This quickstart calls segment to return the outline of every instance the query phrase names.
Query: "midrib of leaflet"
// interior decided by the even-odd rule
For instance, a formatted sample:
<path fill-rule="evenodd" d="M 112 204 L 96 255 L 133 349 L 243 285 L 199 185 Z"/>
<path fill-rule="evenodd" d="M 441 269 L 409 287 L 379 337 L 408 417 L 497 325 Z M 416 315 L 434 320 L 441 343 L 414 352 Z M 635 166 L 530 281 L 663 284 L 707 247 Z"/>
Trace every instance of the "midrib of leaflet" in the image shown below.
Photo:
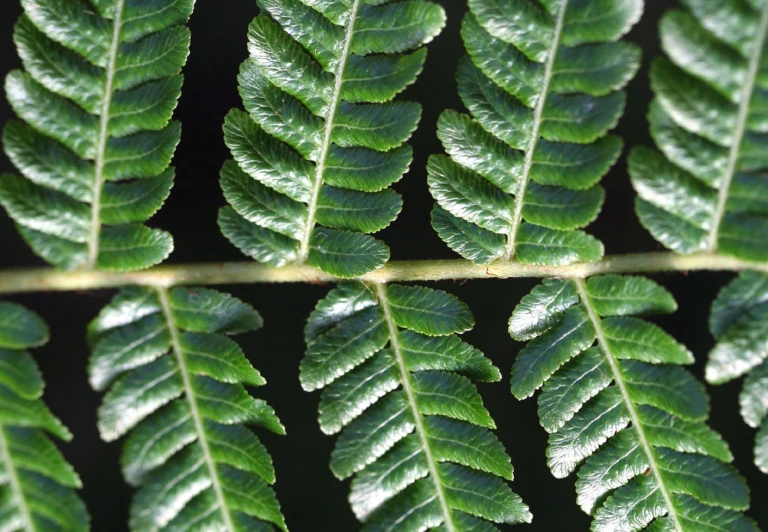
<path fill-rule="evenodd" d="M 308 206 L 306 225 L 300 244 L 297 262 L 302 263 L 306 262 L 309 254 L 310 242 L 316 223 L 316 215 L 319 196 L 324 180 L 324 175 L 328 156 L 332 143 L 332 136 L 335 118 L 341 99 L 344 72 L 351 52 L 351 44 L 354 33 L 354 28 L 361 0 L 355 0 L 350 9 L 343 50 L 335 72 L 334 87 L 325 122 L 325 126 L 323 140 L 315 166 L 315 174 L 311 197 Z"/>
<path fill-rule="evenodd" d="M 515 199 L 515 206 L 508 235 L 504 260 L 511 260 L 515 255 L 516 238 L 522 221 L 522 214 L 525 203 L 525 195 L 530 180 L 530 176 L 538 143 L 543 114 L 549 92 L 549 88 L 564 26 L 565 15 L 569 0 L 563 0 L 556 17 L 552 43 L 547 56 L 543 80 L 543 84 L 534 109 L 533 122 L 530 143 L 526 151 L 519 189 Z"/>

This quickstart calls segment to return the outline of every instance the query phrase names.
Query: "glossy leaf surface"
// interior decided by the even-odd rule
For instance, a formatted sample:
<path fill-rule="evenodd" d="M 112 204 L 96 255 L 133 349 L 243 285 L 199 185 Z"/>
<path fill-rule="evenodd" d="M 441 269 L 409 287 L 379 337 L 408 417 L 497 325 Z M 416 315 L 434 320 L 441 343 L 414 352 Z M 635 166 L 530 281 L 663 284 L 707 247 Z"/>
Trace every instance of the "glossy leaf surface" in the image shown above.
<path fill-rule="evenodd" d="M 633 45 L 618 41 L 640 18 L 643 0 L 612 0 L 596 4 L 566 0 L 557 2 L 469 0 L 470 11 L 462 24 L 462 36 L 469 55 L 461 61 L 457 76 L 459 93 L 470 115 L 445 110 L 438 123 L 438 134 L 449 156 L 432 156 L 428 166 L 430 190 L 437 203 L 432 220 L 434 229 L 453 250 L 478 264 L 513 258 L 526 263 L 560 265 L 598 260 L 603 255 L 602 243 L 580 230 L 596 219 L 606 195 L 598 182 L 619 157 L 623 143 L 608 132 L 616 126 L 625 106 L 624 85 L 636 74 L 641 52 Z M 608 16 L 593 16 L 590 12 L 607 12 Z"/>
<path fill-rule="evenodd" d="M 562 479 L 578 469 L 576 488 L 578 505 L 593 518 L 592 529 L 599 531 L 632 530 L 702 530 L 706 529 L 757 530 L 756 525 L 740 512 L 749 507 L 749 491 L 743 478 L 729 463 L 733 458 L 724 439 L 705 424 L 709 409 L 708 398 L 702 385 L 680 365 L 693 363 L 693 355 L 660 328 L 633 315 L 672 312 L 676 306 L 669 292 L 646 278 L 609 275 L 593 277 L 588 280 L 547 280 L 525 297 L 510 318 L 510 335 L 529 344 L 518 354 L 512 369 L 511 389 L 516 398 L 525 399 L 540 389 L 539 412 L 542 425 L 550 434 L 546 460 L 554 476 Z"/>
<path fill-rule="evenodd" d="M 5 152 L 23 176 L 0 175 L 0 201 L 32 249 L 47 261 L 66 270 L 84 267 L 126 272 L 146 268 L 164 260 L 174 247 L 170 234 L 143 225 L 162 205 L 172 188 L 174 173 L 169 164 L 180 138 L 180 125 L 170 120 L 181 91 L 182 79 L 180 72 L 189 52 L 189 31 L 183 26 L 193 10 L 194 0 L 161 0 L 150 2 L 135 0 L 98 1 L 93 7 L 83 0 L 23 0 L 24 13 L 17 23 L 14 38 L 24 69 L 10 72 L 5 81 L 6 97 L 22 122 L 9 122 L 2 135 Z"/>
<path fill-rule="evenodd" d="M 446 23 L 442 7 L 426 0 L 317 2 L 306 0 L 258 0 L 262 13 L 249 26 L 249 59 L 243 63 L 238 80 L 246 112 L 234 110 L 225 118 L 224 135 L 234 159 L 222 169 L 221 186 L 230 205 L 221 210 L 219 224 L 223 234 L 247 256 L 276 267 L 292 262 L 306 262 L 342 279 L 359 276 L 382 266 L 389 258 L 389 247 L 370 235 L 389 225 L 402 210 L 402 198 L 389 187 L 404 175 L 412 159 L 412 149 L 405 143 L 417 126 L 422 108 L 413 102 L 390 101 L 414 81 L 424 65 L 426 50 L 421 46 L 435 37 Z"/>
<path fill-rule="evenodd" d="M 717 384 L 724 383 L 746 375 L 740 397 L 741 413 L 746 423 L 757 430 L 755 449 L 755 463 L 763 472 L 768 473 L 768 381 L 768 275 L 752 272 L 744 272 L 722 289 L 713 303 L 710 318 L 710 330 L 718 342 L 710 353 L 706 371 L 707 381 Z"/>
<path fill-rule="evenodd" d="M 65 441 L 72 440 L 72 435 L 42 402 L 44 383 L 36 363 L 25 349 L 43 344 L 48 340 L 48 329 L 40 317 L 19 305 L 0 301 L 0 529 L 8 531 L 51 530 L 84 531 L 89 530 L 89 517 L 84 505 L 75 491 L 82 485 L 79 477 L 50 439 L 50 435 Z"/>
<path fill-rule="evenodd" d="M 768 258 L 768 181 L 765 176 L 768 161 L 765 156 L 768 143 L 768 122 L 765 111 L 768 91 L 768 65 L 765 52 L 768 29 L 768 3 L 729 0 L 713 4 L 700 0 L 688 0 L 682 3 L 687 9 L 669 11 L 662 19 L 660 29 L 662 44 L 666 56 L 656 59 L 651 70 L 651 82 L 655 95 L 649 114 L 651 133 L 658 149 L 634 148 L 629 161 L 629 170 L 638 195 L 636 210 L 642 224 L 666 247 L 679 253 L 718 252 L 745 260 L 762 261 Z"/>
<path fill-rule="evenodd" d="M 416 286 L 386 285 L 369 286 L 358 283 L 345 283 L 332 290 L 311 315 L 304 331 L 308 352 L 299 369 L 302 386 L 307 390 L 323 389 L 319 418 L 321 429 L 328 434 L 340 433 L 331 460 L 331 469 L 339 479 L 352 478 L 349 500 L 355 515 L 364 523 L 363 530 L 421 530 L 434 527 L 459 531 L 494 529 L 489 522 L 512 524 L 531 521 L 529 509 L 504 481 L 512 479 L 512 466 L 503 446 L 490 430 L 496 427 L 471 380 L 490 382 L 500 380 L 500 372 L 483 354 L 456 336 L 474 325 L 469 308 L 448 293 Z"/>
<path fill-rule="evenodd" d="M 131 505 L 130 526 L 132 530 L 171 530 L 204 528 L 218 530 L 287 529 L 272 487 L 275 479 L 271 458 L 255 434 L 244 425 L 256 425 L 282 435 L 285 430 L 271 408 L 262 400 L 253 398 L 245 386 L 261 386 L 265 381 L 229 335 L 254 330 L 263 324 L 254 308 L 227 294 L 204 288 L 149 289 L 136 287 L 123 289 L 89 326 L 89 340 L 93 348 L 89 369 L 90 382 L 96 390 L 108 389 L 97 416 L 102 438 L 108 442 L 126 436 L 121 460 L 125 481 L 138 488 Z"/>

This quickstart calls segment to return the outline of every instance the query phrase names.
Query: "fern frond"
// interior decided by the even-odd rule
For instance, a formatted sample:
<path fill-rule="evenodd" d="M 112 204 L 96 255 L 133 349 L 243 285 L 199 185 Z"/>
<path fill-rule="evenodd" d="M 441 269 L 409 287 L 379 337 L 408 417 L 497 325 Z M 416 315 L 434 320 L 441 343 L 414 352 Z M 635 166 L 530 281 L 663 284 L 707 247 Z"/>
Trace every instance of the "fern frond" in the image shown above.
<path fill-rule="evenodd" d="M 724 440 L 704 423 L 708 415 L 708 398 L 702 385 L 680 365 L 693 363 L 693 354 L 658 327 L 634 316 L 672 311 L 677 307 L 671 295 L 658 284 L 641 277 L 603 276 L 582 280 L 546 280 L 524 298 L 510 319 L 510 334 L 517 340 L 531 341 L 518 355 L 512 370 L 512 393 L 520 399 L 531 396 L 540 387 L 539 412 L 542 426 L 550 433 L 547 463 L 555 477 L 564 478 L 580 467 L 576 487 L 580 507 L 594 517 L 593 530 L 611 531 L 652 530 L 756 530 L 756 525 L 739 513 L 749 506 L 749 493 L 745 481 L 729 463 L 733 458 Z"/>
<path fill-rule="evenodd" d="M 161 207 L 170 192 L 174 175 L 169 164 L 180 138 L 180 124 L 170 121 L 183 82 L 179 72 L 189 52 L 189 31 L 182 25 L 192 13 L 194 0 L 93 0 L 22 0 L 24 13 L 16 25 L 14 40 L 26 71 L 12 71 L 5 80 L 7 99 L 22 121 L 9 123 L 2 134 L 5 152 L 26 179 L 11 175 L 0 176 L 0 201 L 16 223 L 22 235 L 36 253 L 53 264 L 68 269 L 82 267 L 124 271 L 142 269 L 162 261 L 173 250 L 170 234 L 143 225 Z"/>
<path fill-rule="evenodd" d="M 242 66 L 239 77 L 240 91 L 247 113 L 233 109 L 224 125 L 225 140 L 237 164 L 230 162 L 222 169 L 221 184 L 229 206 L 220 211 L 219 224 L 225 236 L 247 255 L 276 267 L 291 262 L 306 262 L 338 277 L 356 277 L 381 267 L 390 258 L 387 245 L 369 235 L 389 225 L 401 211 L 402 198 L 389 187 L 406 173 L 413 153 L 405 143 L 417 126 L 422 108 L 416 103 L 390 101 L 417 78 L 427 53 L 421 45 L 433 39 L 443 28 L 446 16 L 439 5 L 423 0 L 389 1 L 385 0 L 257 0 L 263 12 L 249 28 L 249 58 Z"/>
<path fill-rule="evenodd" d="M 481 264 L 513 257 L 522 262 L 559 265 L 600 259 L 604 250 L 600 242 L 579 230 L 597 218 L 605 196 L 599 180 L 616 161 L 622 149 L 621 139 L 606 133 L 615 126 L 625 107 L 625 94 L 620 89 L 636 74 L 641 52 L 635 45 L 617 41 L 641 16 L 643 0 L 610 0 L 596 4 L 569 0 L 537 2 L 518 0 L 502 3 L 495 0 L 469 0 L 470 12 L 463 21 L 462 36 L 469 55 L 461 61 L 457 75 L 460 95 L 471 116 L 447 110 L 439 119 L 438 134 L 449 156 L 432 156 L 428 166 L 430 191 L 438 203 L 432 214 L 432 225 L 443 240 L 460 255 Z"/>
<path fill-rule="evenodd" d="M 285 431 L 272 409 L 262 400 L 251 398 L 244 385 L 259 386 L 266 382 L 251 365 L 238 345 L 226 336 L 259 328 L 263 321 L 252 307 L 229 295 L 202 288 L 177 288 L 171 289 L 127 288 L 121 291 L 89 326 L 89 340 L 94 348 L 88 371 L 91 384 L 97 390 L 109 389 L 99 410 L 99 429 L 103 439 L 110 442 L 128 434 L 123 448 L 122 467 L 126 481 L 139 488 L 131 507 L 130 525 L 132 530 L 271 530 L 273 525 L 285 530 L 285 522 L 271 485 L 276 480 L 270 456 L 255 435 L 242 424 L 255 424 L 282 435 Z"/>
<path fill-rule="evenodd" d="M 706 377 L 709 382 L 716 384 L 727 382 L 746 375 L 740 398 L 742 416 L 748 425 L 758 430 L 755 447 L 755 463 L 763 472 L 768 473 L 768 275 L 753 272 L 744 272 L 721 290 L 712 306 L 710 318 L 710 330 L 718 342 L 710 354 L 706 370 Z"/>
<path fill-rule="evenodd" d="M 667 56 L 654 61 L 650 81 L 656 95 L 649 112 L 651 132 L 659 151 L 641 147 L 633 150 L 629 162 L 630 173 L 638 195 L 636 210 L 643 225 L 665 246 L 679 253 L 718 252 L 746 260 L 768 260 L 768 183 L 763 172 L 768 168 L 768 120 L 765 113 L 768 91 L 768 64 L 765 59 L 766 37 L 768 30 L 768 2 L 684 0 L 686 11 L 672 10 L 661 21 L 662 44 Z"/>
<path fill-rule="evenodd" d="M 17 531 L 31 532 L 38 530 L 85 531 L 89 529 L 89 518 L 84 505 L 73 489 L 82 487 L 78 476 L 46 434 L 46 432 L 62 440 L 69 441 L 73 436 L 48 409 L 41 399 L 44 385 L 39 369 L 26 349 L 46 343 L 49 335 L 47 326 L 39 316 L 18 305 L 0 301 L 0 529 L 10 532 Z"/>
<path fill-rule="evenodd" d="M 340 480 L 354 476 L 349 499 L 354 513 L 365 525 L 364 530 L 423 530 L 434 527 L 444 530 L 494 530 L 485 520 L 500 523 L 518 523 L 532 520 L 529 510 L 503 480 L 512 480 L 512 464 L 503 446 L 489 429 L 496 427 L 471 380 L 499 381 L 500 373 L 483 354 L 455 336 L 473 327 L 474 321 L 470 310 L 453 295 L 421 287 L 351 283 L 334 288 L 310 316 L 305 331 L 308 352 L 300 367 L 300 380 L 306 390 L 324 389 L 319 409 L 321 429 L 328 434 L 341 433 L 331 459 L 331 469 Z"/>

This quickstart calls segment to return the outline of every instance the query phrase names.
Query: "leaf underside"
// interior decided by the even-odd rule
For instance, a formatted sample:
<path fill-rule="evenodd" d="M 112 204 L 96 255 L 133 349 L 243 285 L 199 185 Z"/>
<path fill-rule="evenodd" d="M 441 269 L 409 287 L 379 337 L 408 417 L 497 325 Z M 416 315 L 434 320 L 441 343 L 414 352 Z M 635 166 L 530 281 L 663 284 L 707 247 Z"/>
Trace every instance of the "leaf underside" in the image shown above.
<path fill-rule="evenodd" d="M 21 306 L 6 302 L 0 302 L 0 529 L 8 532 L 35 530 L 85 531 L 89 529 L 89 517 L 83 503 L 74 490 L 81 487 L 81 480 L 50 439 L 48 433 L 62 440 L 69 440 L 73 437 L 63 424 L 50 412 L 41 399 L 44 385 L 39 369 L 26 349 L 41 345 L 48 340 L 48 330 L 41 318 Z"/>
<path fill-rule="evenodd" d="M 768 260 L 768 182 L 765 173 L 768 163 L 768 113 L 768 63 L 765 58 L 766 34 L 768 30 L 768 4 L 764 1 L 723 0 L 716 2 L 705 0 L 684 0 L 685 10 L 671 10 L 662 19 L 660 29 L 662 44 L 666 56 L 655 60 L 651 70 L 651 82 L 655 95 L 649 114 L 650 127 L 657 149 L 635 148 L 630 156 L 629 169 L 637 193 L 636 210 L 642 224 L 666 247 L 679 253 L 718 252 L 746 260 Z"/>
<path fill-rule="evenodd" d="M 721 290 L 712 306 L 710 318 L 710 330 L 718 342 L 710 354 L 706 370 L 706 377 L 709 382 L 720 384 L 746 375 L 740 397 L 741 413 L 746 423 L 757 430 L 755 446 L 755 462 L 761 471 L 768 474 L 768 275 L 752 272 L 744 272 Z"/>
<path fill-rule="evenodd" d="M 757 530 L 756 525 L 740 513 L 750 505 L 747 483 L 729 463 L 733 458 L 724 439 L 705 424 L 710 406 L 703 386 L 681 365 L 694 363 L 691 353 L 657 326 L 635 316 L 673 312 L 677 306 L 668 291 L 646 278 L 622 276 L 597 276 L 586 281 L 546 280 L 521 301 L 510 318 L 510 332 L 514 339 L 530 342 L 518 355 L 512 370 L 512 393 L 519 398 L 529 397 L 541 387 L 538 401 L 541 424 L 550 434 L 546 460 L 554 476 L 562 479 L 578 469 L 577 502 L 584 511 L 593 516 L 592 529 L 601 531 L 660 530 Z"/>
<path fill-rule="evenodd" d="M 442 7 L 424 0 L 386 1 L 339 0 L 330 2 L 311 0 L 257 0 L 262 12 L 249 26 L 249 58 L 242 65 L 238 81 L 246 112 L 234 110 L 227 116 L 224 127 L 225 140 L 235 160 L 224 164 L 220 182 L 229 206 L 222 209 L 218 221 L 223 234 L 246 255 L 275 267 L 294 262 L 306 262 L 338 277 L 356 277 L 381 267 L 389 258 L 389 247 L 370 235 L 386 227 L 399 215 L 403 199 L 389 187 L 404 175 L 412 159 L 412 149 L 405 143 L 417 126 L 422 108 L 413 102 L 390 101 L 417 78 L 427 54 L 422 45 L 435 37 L 446 23 Z"/>
<path fill-rule="evenodd" d="M 255 434 L 244 424 L 254 424 L 281 435 L 285 431 L 271 408 L 262 400 L 253 398 L 245 386 L 260 386 L 265 382 L 229 335 L 254 330 L 263 324 L 255 309 L 227 294 L 203 288 L 174 288 L 169 291 L 135 287 L 123 289 L 89 326 L 88 337 L 93 349 L 89 367 L 89 380 L 96 390 L 108 389 L 98 413 L 99 431 L 107 442 L 126 436 L 121 461 L 125 480 L 138 488 L 130 509 L 130 528 L 135 531 L 197 529 L 253 531 L 286 527 L 272 487 L 275 479 L 271 458 Z"/>
<path fill-rule="evenodd" d="M 169 164 L 180 138 L 180 124 L 170 121 L 182 87 L 181 69 L 189 53 L 189 31 L 183 26 L 193 10 L 194 0 L 92 0 L 22 0 L 24 13 L 16 25 L 14 40 L 25 70 L 14 70 L 6 77 L 5 90 L 9 103 L 21 120 L 7 124 L 2 136 L 5 152 L 23 176 L 0 175 L 0 201 L 34 251 L 50 263 L 66 269 L 87 267 L 121 271 L 142 269 L 163 261 L 174 247 L 170 234 L 143 225 L 161 207 L 173 184 L 174 173 Z"/>
<path fill-rule="evenodd" d="M 598 260 L 603 254 L 602 243 L 580 230 L 595 220 L 606 196 L 599 182 L 616 161 L 623 147 L 620 138 L 608 134 L 623 113 L 626 94 L 621 90 L 637 71 L 641 51 L 634 45 L 618 41 L 639 19 L 643 5 L 642 0 L 606 0 L 595 3 L 566 0 L 517 0 L 501 3 L 494 0 L 469 0 L 470 12 L 463 22 L 462 35 L 468 54 L 461 62 L 457 74 L 459 93 L 470 115 L 446 110 L 438 122 L 438 134 L 449 156 L 432 156 L 428 166 L 430 190 L 437 203 L 432 215 L 432 225 L 444 241 L 457 253 L 479 264 L 515 258 L 521 262 L 558 265 Z M 596 18 L 593 11 L 607 13 Z"/>
<path fill-rule="evenodd" d="M 342 480 L 353 476 L 349 501 L 356 516 L 364 523 L 363 530 L 495 530 L 489 522 L 511 524 L 531 521 L 530 511 L 504 480 L 512 480 L 512 466 L 503 446 L 489 429 L 496 428 L 472 381 L 499 381 L 500 373 L 483 354 L 456 336 L 474 326 L 472 315 L 464 303 L 444 292 L 420 287 L 396 285 L 371 287 L 358 283 L 346 283 L 334 289 L 317 306 L 304 329 L 308 352 L 300 367 L 300 380 L 305 390 L 323 389 L 319 418 L 321 429 L 328 434 L 340 433 L 331 460 L 331 470 Z"/>

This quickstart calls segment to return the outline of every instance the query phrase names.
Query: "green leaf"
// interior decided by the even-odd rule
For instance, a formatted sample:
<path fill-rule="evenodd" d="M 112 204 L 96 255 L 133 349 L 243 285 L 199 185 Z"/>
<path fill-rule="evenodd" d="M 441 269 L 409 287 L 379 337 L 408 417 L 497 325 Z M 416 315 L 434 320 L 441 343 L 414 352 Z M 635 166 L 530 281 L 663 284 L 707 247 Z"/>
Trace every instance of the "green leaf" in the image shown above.
<path fill-rule="evenodd" d="M 0 384 L 4 386 L 16 394 L 26 399 L 37 399 L 41 397 L 43 392 L 44 384 L 41 374 L 31 356 L 26 351 L 10 350 L 0 348 Z"/>
<path fill-rule="evenodd" d="M 453 335 L 438 337 L 424 335 L 410 331 L 401 331 L 400 342 L 402 354 L 408 365 L 415 371 L 439 370 L 455 372 L 475 380 L 486 382 L 495 382 L 501 379 L 501 375 L 498 369 L 478 350 Z"/>
<path fill-rule="evenodd" d="M 44 321 L 36 314 L 19 305 L 4 301 L 0 301 L 0 348 L 16 350 L 39 346 L 47 342 L 49 337 L 49 330 Z"/>
<path fill-rule="evenodd" d="M 2 135 L 5 152 L 23 177 L 0 175 L 0 201 L 34 251 L 49 262 L 64 269 L 93 268 L 117 271 L 141 270 L 164 260 L 174 247 L 169 233 L 142 225 L 164 204 L 173 182 L 173 171 L 168 167 L 180 137 L 180 124 L 170 121 L 181 91 L 182 77 L 178 74 L 189 53 L 189 31 L 183 26 L 193 11 L 193 0 L 160 0 L 144 5 L 98 2 L 94 10 L 79 1 L 23 0 L 24 13 L 15 27 L 14 40 L 25 71 L 11 71 L 5 81 L 7 99 L 22 121 L 9 124 Z"/>
<path fill-rule="evenodd" d="M 126 481 L 138 489 L 131 506 L 130 525 L 132 529 L 169 529 L 205 522 L 207 527 L 238 529 L 239 523 L 252 521 L 248 529 L 272 525 L 287 530 L 271 485 L 276 480 L 271 459 L 255 434 L 244 425 L 254 424 L 281 435 L 286 431 L 271 408 L 263 401 L 252 397 L 244 386 L 259 386 L 265 382 L 235 342 L 223 335 L 255 330 L 263 324 L 255 309 L 232 296 L 204 288 L 149 289 L 136 287 L 122 290 L 89 326 L 89 341 L 94 348 L 89 370 L 91 382 L 98 390 L 110 386 L 99 410 L 99 428 L 103 439 L 110 441 L 127 435 L 121 460 Z"/>
<path fill-rule="evenodd" d="M 511 389 L 513 394 L 520 400 L 529 397 L 551 377 L 559 367 L 592 345 L 595 339 L 595 332 L 583 307 L 576 306 L 565 313 L 556 325 L 539 337 L 532 340 L 527 347 L 519 353 L 512 371 Z"/>
<path fill-rule="evenodd" d="M 706 377 L 709 382 L 716 384 L 724 383 L 746 375 L 740 397 L 741 413 L 747 425 L 758 430 L 755 445 L 755 463 L 761 471 L 768 473 L 768 442 L 766 426 L 768 426 L 768 331 L 765 326 L 768 313 L 768 275 L 748 271 L 741 274 L 722 289 L 712 305 L 710 317 L 710 329 L 717 343 L 710 353 L 706 368 Z"/>
<path fill-rule="evenodd" d="M 612 275 L 590 277 L 586 284 L 590 301 L 597 313 L 603 316 L 615 316 L 672 313 L 677 310 L 677 305 L 673 297 L 666 289 L 649 279 L 642 277 L 636 277 Z"/>
<path fill-rule="evenodd" d="M 591 262 L 599 260 L 603 255 L 604 249 L 602 243 L 590 235 L 580 231 L 562 231 L 554 230 L 528 223 L 523 223 L 518 230 L 517 257 L 521 262 L 535 264 L 566 265 L 579 262 Z"/>
<path fill-rule="evenodd" d="M 421 413 L 425 415 L 437 415 L 492 429 L 497 427 L 483 406 L 482 400 L 474 386 L 469 379 L 449 373 L 436 371 L 437 372 L 420 372 L 413 376 L 413 391 L 420 408 Z"/>
<path fill-rule="evenodd" d="M 381 267 L 389 260 L 390 254 L 389 248 L 382 242 L 370 236 L 356 232 L 318 227 L 313 231 L 309 246 L 308 263 L 325 271 L 337 277 L 346 278 L 354 278 Z"/>
<path fill-rule="evenodd" d="M 749 507 L 749 493 L 744 480 L 728 462 L 734 459 L 722 437 L 706 425 L 709 406 L 705 388 L 689 372 L 677 365 L 694 362 L 691 353 L 657 326 L 634 316 L 642 314 L 672 312 L 677 307 L 671 295 L 659 285 L 644 278 L 607 275 L 588 279 L 546 280 L 525 297 L 512 314 L 509 331 L 513 338 L 530 342 L 518 355 L 512 368 L 512 393 L 520 398 L 530 397 L 540 386 L 539 413 L 542 426 L 550 433 L 546 460 L 554 476 L 561 479 L 578 470 L 577 503 L 593 517 L 592 530 L 706 530 L 711 526 L 756 531 L 754 523 L 739 513 Z M 735 321 L 733 297 L 723 296 L 720 318 Z M 753 394 L 744 404 L 760 412 Z M 742 286 L 740 293 L 754 297 L 754 291 Z"/>
<path fill-rule="evenodd" d="M 230 207 L 223 207 L 219 212 L 218 223 L 223 235 L 246 255 L 265 263 L 277 267 L 282 266 L 295 259 L 298 251 L 298 243 L 285 236 L 268 230 L 250 223 Z"/>
<path fill-rule="evenodd" d="M 488 264 L 502 256 L 505 246 L 504 237 L 459 218 L 435 204 L 431 216 L 431 225 L 438 234 L 446 243 L 453 250 L 478 264 Z"/>
<path fill-rule="evenodd" d="M 729 1 L 710 6 L 698 0 L 684 2 L 686 11 L 671 10 L 662 18 L 660 29 L 665 57 L 656 59 L 651 69 L 651 84 L 656 96 L 649 114 L 651 133 L 660 152 L 640 147 L 634 149 L 629 160 L 629 170 L 639 197 L 636 209 L 641 222 L 660 243 L 677 253 L 716 252 L 751 261 L 767 260 L 768 250 L 764 239 L 754 237 L 768 229 L 767 213 L 760 194 L 766 162 L 751 155 L 754 136 L 766 132 L 763 104 L 768 69 L 764 57 L 768 20 L 768 9 L 763 4 Z"/>
<path fill-rule="evenodd" d="M 258 0 L 262 13 L 249 26 L 249 59 L 243 63 L 238 80 L 246 113 L 233 110 L 224 125 L 225 140 L 239 169 L 229 162 L 222 171 L 222 189 L 233 210 L 223 210 L 219 220 L 223 234 L 248 256 L 276 267 L 292 262 L 307 263 L 337 277 L 355 278 L 380 268 L 389 258 L 389 250 L 382 242 L 366 234 L 379 232 L 395 219 L 403 206 L 400 196 L 388 188 L 406 173 L 413 154 L 405 143 L 419 124 L 421 109 L 418 103 L 391 101 L 418 77 L 426 57 L 422 46 L 439 34 L 445 24 L 445 11 L 435 3 L 424 0 L 388 1 Z"/>
<path fill-rule="evenodd" d="M 635 403 L 651 405 L 686 420 L 701 421 L 706 420 L 708 413 L 708 398 L 702 384 L 696 380 L 690 372 L 678 367 L 661 367 L 657 365 L 629 360 L 620 362 L 620 369 L 626 384 L 627 392 Z"/>
<path fill-rule="evenodd" d="M 80 478 L 50 438 L 49 434 L 66 441 L 71 440 L 73 436 L 42 402 L 44 383 L 38 366 L 30 355 L 21 349 L 46 343 L 49 329 L 39 316 L 18 305 L 0 301 L 0 522 L 7 530 L 41 530 L 52 527 L 63 530 L 89 531 L 89 516 L 83 503 L 74 490 L 83 487 Z"/>
<path fill-rule="evenodd" d="M 474 327 L 474 320 L 468 307 L 453 295 L 440 291 L 417 286 L 389 285 L 387 289 L 387 296 L 390 312 L 395 323 L 400 327 L 431 336 L 443 336 L 456 333 L 462 333 Z"/>
<path fill-rule="evenodd" d="M 630 359 L 657 364 L 661 363 L 672 364 L 692 364 L 694 360 L 693 356 L 687 349 L 656 325 L 633 317 L 607 317 L 602 322 L 605 340 L 615 356 L 620 359 Z"/>
<path fill-rule="evenodd" d="M 764 363 L 759 366 L 750 372 L 745 380 L 743 390 L 740 397 L 741 413 L 748 425 L 754 428 L 758 428 L 761 424 L 763 420 L 768 414 L 768 381 L 768 363 Z"/>
<path fill-rule="evenodd" d="M 710 328 L 718 343 L 710 354 L 706 372 L 707 380 L 714 383 L 722 383 L 743 375 L 763 362 L 768 356 L 768 338 L 763 317 L 768 311 L 768 276 L 754 272 L 744 272 L 721 290 L 712 306 L 710 318 Z"/>
<path fill-rule="evenodd" d="M 509 333 L 515 340 L 522 341 L 530 340 L 542 334 L 559 321 L 567 310 L 579 302 L 578 294 L 572 282 L 554 279 L 545 279 L 542 283 L 534 288 L 528 295 L 524 296 L 515 309 L 509 321 Z"/>
<path fill-rule="evenodd" d="M 204 288 L 186 288 L 178 287 L 171 290 L 169 296 L 169 302 L 178 326 L 186 331 L 202 333 L 236 334 L 256 330 L 263 326 L 263 320 L 256 310 L 249 305 L 227 294 Z"/>
<path fill-rule="evenodd" d="M 496 427 L 471 380 L 496 381 L 500 374 L 487 358 L 455 335 L 473 327 L 473 316 L 462 302 L 445 292 L 413 286 L 343 283 L 317 304 L 306 325 L 307 354 L 300 367 L 300 378 L 305 390 L 324 388 L 320 402 L 320 427 L 326 434 L 340 433 L 331 458 L 331 471 L 342 480 L 353 476 L 349 500 L 355 514 L 367 531 L 387 527 L 453 527 L 457 529 L 487 530 L 491 523 L 530 522 L 530 511 L 503 481 L 512 479 L 512 466 L 503 446 L 488 429 Z"/>
<path fill-rule="evenodd" d="M 755 446 L 755 463 L 762 472 L 768 474 L 768 422 L 764 421 L 761 425 L 756 437 Z"/>
<path fill-rule="evenodd" d="M 300 366 L 300 380 L 305 390 L 310 391 L 325 386 L 374 355 L 383 348 L 387 341 L 386 319 L 377 307 L 369 307 L 341 321 L 335 326 L 312 341 Z"/>
<path fill-rule="evenodd" d="M 633 77 L 639 65 L 640 51 L 633 45 L 617 42 L 639 19 L 643 2 L 634 0 L 619 3 L 605 0 L 592 7 L 583 2 L 540 3 L 529 0 L 515 0 L 504 6 L 495 0 L 471 0 L 461 32 L 469 57 L 461 60 L 457 76 L 459 93 L 471 116 L 445 110 L 438 123 L 438 135 L 453 163 L 444 158 L 432 158 L 428 166 L 430 191 L 441 209 L 433 212 L 433 227 L 452 250 L 479 264 L 515 258 L 524 263 L 559 265 L 599 260 L 604 252 L 601 243 L 579 230 L 596 219 L 606 195 L 598 183 L 617 159 L 622 147 L 620 140 L 606 133 L 616 126 L 625 106 L 625 94 L 620 90 Z M 608 14 L 595 17 L 592 11 Z"/>
<path fill-rule="evenodd" d="M 601 351 L 592 346 L 580 355 L 568 362 L 543 385 L 538 401 L 538 412 L 542 426 L 549 432 L 555 432 L 573 417 L 583 406 L 586 402 L 608 386 L 612 380 L 612 375 Z"/>

